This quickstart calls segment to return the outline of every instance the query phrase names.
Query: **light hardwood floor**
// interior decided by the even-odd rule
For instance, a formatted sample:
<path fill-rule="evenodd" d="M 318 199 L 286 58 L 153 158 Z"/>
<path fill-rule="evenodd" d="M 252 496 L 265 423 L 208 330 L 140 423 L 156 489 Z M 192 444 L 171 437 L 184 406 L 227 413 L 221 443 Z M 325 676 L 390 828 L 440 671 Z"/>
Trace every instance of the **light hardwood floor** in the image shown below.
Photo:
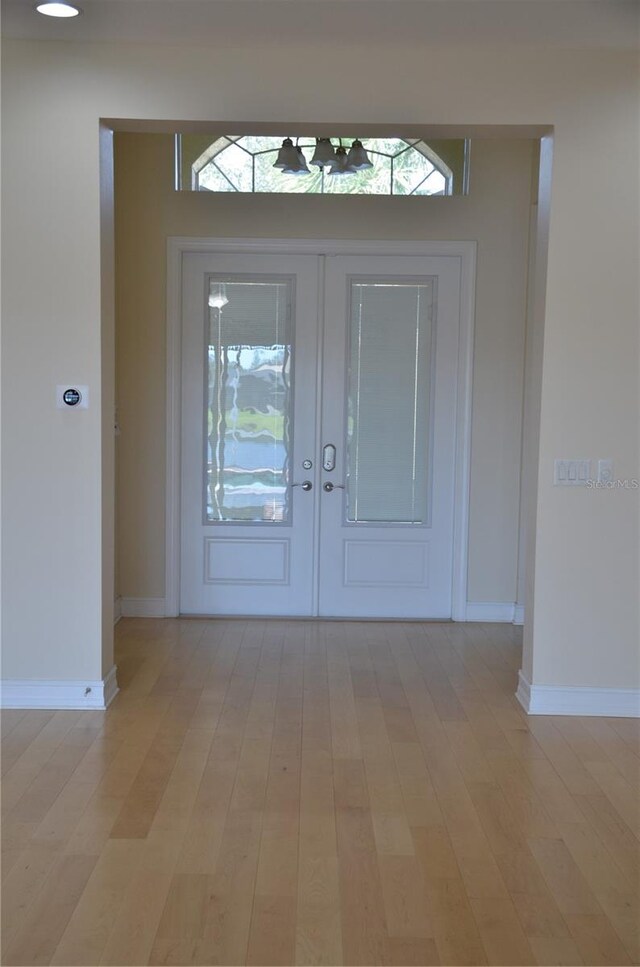
<path fill-rule="evenodd" d="M 3 712 L 3 963 L 77 965 L 212 964 L 637 964 L 640 960 L 638 918 L 640 813 L 638 806 L 639 728 L 631 719 L 527 718 L 513 697 L 520 658 L 519 632 L 511 626 L 283 621 L 126 619 L 116 627 L 120 693 L 108 712 Z"/>

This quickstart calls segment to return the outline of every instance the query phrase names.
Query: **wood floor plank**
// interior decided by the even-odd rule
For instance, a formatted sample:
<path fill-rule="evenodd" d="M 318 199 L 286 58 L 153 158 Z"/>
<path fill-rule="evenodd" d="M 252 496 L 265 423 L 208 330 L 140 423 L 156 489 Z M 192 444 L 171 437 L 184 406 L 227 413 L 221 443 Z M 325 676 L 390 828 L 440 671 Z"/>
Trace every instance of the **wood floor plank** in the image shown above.
<path fill-rule="evenodd" d="M 595 797 L 575 797 L 576 802 L 588 823 L 607 848 L 627 877 L 635 883 L 640 883 L 640 844 L 608 798 L 602 794 Z"/>
<path fill-rule="evenodd" d="M 318 853 L 311 848 L 305 848 L 302 831 L 298 874 L 298 889 L 296 919 L 296 930 L 294 963 L 308 965 L 340 964 L 344 962 L 340 910 L 339 873 L 337 851 L 335 855 Z"/>
<path fill-rule="evenodd" d="M 612 763 L 602 762 L 588 762 L 586 767 L 595 780 L 599 788 L 597 792 L 602 791 L 631 830 L 640 841 L 640 790 L 632 786 L 620 773 Z"/>
<path fill-rule="evenodd" d="M 55 864 L 12 937 L 3 955 L 3 962 L 12 965 L 42 965 L 50 963 L 59 942 L 87 884 L 97 860 L 94 856 L 64 855 L 58 857 Z"/>
<path fill-rule="evenodd" d="M 579 720 L 582 727 L 597 743 L 604 751 L 608 757 L 616 766 L 624 777 L 635 786 L 637 786 L 640 774 L 640 756 L 637 751 L 629 746 L 621 735 L 607 722 L 598 718 L 583 718 Z"/>
<path fill-rule="evenodd" d="M 336 817 L 343 947 L 345 962 L 352 964 L 381 964 L 384 960 L 384 940 L 388 936 L 382 891 L 376 857 L 375 841 L 370 811 L 366 808 L 354 806 L 341 806 L 336 808 Z"/>
<path fill-rule="evenodd" d="M 357 758 L 360 754 L 359 736 L 355 711 L 354 691 L 347 649 L 349 630 L 348 623 L 336 622 L 325 628 L 324 634 L 327 657 L 327 668 L 333 737 L 335 742 L 334 755 L 338 758 Z"/>
<path fill-rule="evenodd" d="M 400 967 L 426 967 L 428 965 L 440 965 L 441 961 L 435 941 L 430 939 L 412 939 L 388 938 L 384 944 L 384 964 L 389 965 L 396 965 Z"/>
<path fill-rule="evenodd" d="M 421 939 L 433 939 L 434 934 L 431 919 L 429 902 L 418 862 L 415 856 L 384 854 L 378 856 L 378 861 L 386 921 L 387 935 L 392 938 Z"/>
<path fill-rule="evenodd" d="M 576 965 L 580 965 L 584 963 L 577 946 L 571 938 L 541 937 L 533 937 L 530 941 L 537 963 L 546 967 L 556 967 Z"/>
<path fill-rule="evenodd" d="M 393 742 L 392 747 L 405 813 L 409 827 L 426 826 L 443 826 L 444 822 L 441 809 L 419 743 L 404 743 Z"/>
<path fill-rule="evenodd" d="M 68 717 L 50 711 L 40 710 L 29 710 L 7 734 L 2 736 L 2 772 L 3 776 L 12 768 L 26 750 L 30 749 L 38 736 L 53 719 L 65 721 Z"/>
<path fill-rule="evenodd" d="M 113 840 L 107 843 L 90 876 L 50 962 L 62 966 L 98 964 L 118 913 L 127 887 L 140 860 L 140 844 Z"/>
<path fill-rule="evenodd" d="M 2 739 L 8 736 L 18 724 L 28 713 L 28 709 L 2 709 L 0 712 L 0 735 Z"/>
<path fill-rule="evenodd" d="M 471 903 L 489 962 L 493 964 L 516 965 L 524 965 L 533 963 L 533 952 L 523 931 L 511 899 L 481 898 L 472 898 Z"/>
<path fill-rule="evenodd" d="M 430 895 L 435 940 L 442 964 L 478 966 L 489 963 L 485 947 L 482 941 L 475 916 L 461 878 L 443 880 L 438 890 L 434 890 Z"/>
<path fill-rule="evenodd" d="M 338 964 L 344 961 L 341 929 L 339 877 L 332 750 L 331 719 L 326 642 L 322 627 L 306 639 L 303 674 L 304 713 L 302 723 L 302 740 L 300 770 L 299 850 L 296 921 L 295 963 L 303 965 Z"/>
<path fill-rule="evenodd" d="M 145 841 L 137 840 L 133 842 L 113 839 L 111 843 L 132 846 L 137 857 L 135 868 L 121 892 L 121 905 L 117 918 L 109 923 L 110 929 L 101 953 L 100 963 L 127 963 L 127 958 L 144 964 L 148 957 L 170 884 L 171 873 L 175 870 L 185 836 L 188 823 L 212 741 L 212 734 L 202 730 L 192 730 L 187 732 L 172 774 L 162 797 Z"/>
<path fill-rule="evenodd" d="M 447 748 L 440 750 L 430 749 L 426 755 L 427 763 L 445 819 L 446 824 L 469 897 L 485 897 L 506 898 L 507 891 L 485 833 L 464 781 Z"/>
<path fill-rule="evenodd" d="M 2 803 L 3 815 L 8 816 L 15 805 L 20 801 L 42 770 L 50 763 L 52 755 L 60 746 L 79 718 L 80 713 L 68 712 L 54 714 L 29 744 L 17 756 L 13 758 L 10 744 L 11 738 L 18 738 L 18 723 L 13 736 L 2 742 Z M 28 725 L 30 720 L 22 718 L 19 722 Z M 20 744 L 15 743 L 14 752 L 22 748 Z"/>
<path fill-rule="evenodd" d="M 600 839 L 582 825 L 567 825 L 561 827 L 562 837 L 578 867 L 589 885 L 634 964 L 640 961 L 640 920 L 638 916 L 640 892 L 640 884 L 628 878 L 617 864 Z"/>
<path fill-rule="evenodd" d="M 1 931 L 3 942 L 3 949 L 6 949 L 11 937 L 24 919 L 26 912 L 34 897 L 55 865 L 58 858 L 56 851 L 47 846 L 41 845 L 37 847 L 30 847 L 23 851 L 20 857 L 3 882 Z"/>
<path fill-rule="evenodd" d="M 284 964 L 291 964 L 295 963 L 296 929 L 295 908 L 292 916 L 292 899 L 287 896 L 278 897 L 271 893 L 267 895 L 256 893 L 253 906 L 251 929 L 246 964 L 280 967 Z"/>
<path fill-rule="evenodd" d="M 563 840 L 543 840 L 531 839 L 529 844 L 545 879 L 562 913 L 566 917 L 572 914 L 598 916 L 602 912 L 594 894 L 572 857 L 570 852 Z"/>
<path fill-rule="evenodd" d="M 590 769 L 591 763 L 583 762 L 565 739 L 552 720 L 535 716 L 530 724 L 531 731 L 571 794 L 591 795 L 599 793 L 598 783 L 591 774 Z"/>
<path fill-rule="evenodd" d="M 611 967 L 631 964 L 632 962 L 605 915 L 569 914 L 567 920 L 570 929 L 584 963 L 590 965 L 607 965 Z"/>

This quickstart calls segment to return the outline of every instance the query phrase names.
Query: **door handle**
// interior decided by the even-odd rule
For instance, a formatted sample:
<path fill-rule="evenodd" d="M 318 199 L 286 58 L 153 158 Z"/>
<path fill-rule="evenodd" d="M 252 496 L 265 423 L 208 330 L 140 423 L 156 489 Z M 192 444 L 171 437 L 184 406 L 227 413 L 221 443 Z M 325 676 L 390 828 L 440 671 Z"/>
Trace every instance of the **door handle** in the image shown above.
<path fill-rule="evenodd" d="M 323 469 L 328 472 L 335 470 L 336 458 L 336 447 L 331 444 L 326 444 L 323 449 Z"/>
<path fill-rule="evenodd" d="M 306 480 L 301 483 L 293 483 L 291 488 L 300 487 L 303 491 L 307 492 L 312 490 L 313 485 L 310 480 Z"/>
<path fill-rule="evenodd" d="M 345 489 L 345 485 L 334 484 L 330 481 L 326 481 L 323 485 L 323 489 L 325 492 L 330 493 L 335 489 Z"/>

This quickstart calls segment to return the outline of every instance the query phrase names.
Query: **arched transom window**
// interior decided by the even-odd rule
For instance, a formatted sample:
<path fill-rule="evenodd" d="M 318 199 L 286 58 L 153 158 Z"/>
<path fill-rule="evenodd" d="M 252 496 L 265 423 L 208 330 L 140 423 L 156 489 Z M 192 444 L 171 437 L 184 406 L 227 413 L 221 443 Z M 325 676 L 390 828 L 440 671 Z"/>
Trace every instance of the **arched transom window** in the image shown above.
<path fill-rule="evenodd" d="M 330 166 L 318 167 L 311 163 L 317 145 L 315 138 L 300 138 L 297 142 L 309 171 L 296 174 L 286 173 L 274 166 L 283 143 L 280 137 L 242 135 L 217 138 L 191 165 L 192 189 L 198 191 L 250 193 L 254 192 L 283 193 L 405 195 L 449 195 L 453 193 L 453 172 L 443 159 L 424 141 L 393 138 L 376 138 L 362 139 L 362 144 L 372 164 L 369 168 L 349 173 L 332 174 Z M 341 139 L 348 151 L 354 139 Z M 334 149 L 339 146 L 340 139 L 333 138 Z"/>

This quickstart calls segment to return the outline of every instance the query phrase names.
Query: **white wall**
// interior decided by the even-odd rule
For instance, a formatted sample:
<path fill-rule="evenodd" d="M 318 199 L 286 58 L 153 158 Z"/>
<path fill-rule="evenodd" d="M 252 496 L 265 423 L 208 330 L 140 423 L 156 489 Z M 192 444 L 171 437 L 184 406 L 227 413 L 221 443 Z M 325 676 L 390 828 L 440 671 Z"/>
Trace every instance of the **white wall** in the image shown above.
<path fill-rule="evenodd" d="M 101 381 L 98 123 L 100 117 L 250 122 L 254 120 L 449 125 L 554 125 L 554 161 L 544 339 L 535 557 L 536 600 L 529 662 L 535 683 L 638 686 L 638 493 L 552 488 L 553 456 L 612 456 L 618 478 L 638 477 L 638 179 L 637 61 L 632 51 L 548 50 L 541 47 L 430 49 L 389 44 L 381 37 L 380 48 L 331 45 L 330 63 L 347 64 L 352 77 L 370 77 L 373 62 L 386 65 L 381 84 L 345 84 L 343 70 L 326 70 L 328 48 L 318 45 L 247 49 L 152 46 L 7 42 L 4 55 L 4 319 L 4 489 L 5 675 L 12 678 L 99 676 L 101 665 Z M 94 406 L 73 418 L 52 409 L 54 383 L 66 377 L 92 384 Z"/>
<path fill-rule="evenodd" d="M 173 190 L 173 139 L 171 135 L 121 133 L 116 135 L 117 343 L 117 399 L 121 434 L 118 438 L 118 592 L 125 598 L 164 598 L 165 484 L 157 469 L 165 466 L 165 393 L 166 237 L 220 235 L 270 237 L 300 236 L 397 239 L 474 239 L 478 244 L 468 598 L 472 601 L 514 602 L 516 594 L 521 429 L 528 232 L 534 143 L 526 140 L 477 140 L 472 145 L 471 195 L 463 198 L 364 198 L 195 194 Z"/>

